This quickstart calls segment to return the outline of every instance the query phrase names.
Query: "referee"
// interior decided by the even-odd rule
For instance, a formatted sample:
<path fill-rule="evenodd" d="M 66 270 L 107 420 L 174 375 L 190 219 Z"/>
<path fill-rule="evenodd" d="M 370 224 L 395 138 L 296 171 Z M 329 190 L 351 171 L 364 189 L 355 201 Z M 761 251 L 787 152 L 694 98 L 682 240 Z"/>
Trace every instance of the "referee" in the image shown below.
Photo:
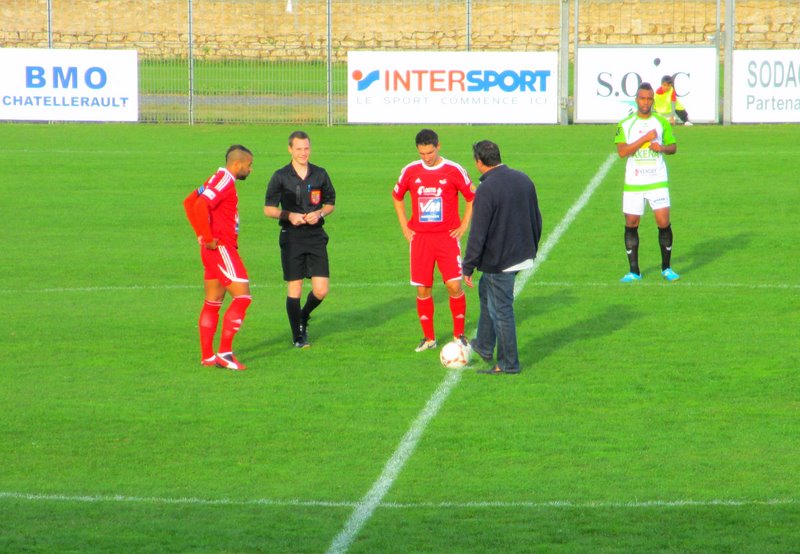
<path fill-rule="evenodd" d="M 325 218 L 335 210 L 335 190 L 325 169 L 310 163 L 311 146 L 308 134 L 303 131 L 295 131 L 289 136 L 288 151 L 291 156 L 291 163 L 277 170 L 272 176 L 266 190 L 264 212 L 267 217 L 278 219 L 281 229 L 279 237 L 283 275 L 287 285 L 286 309 L 295 348 L 310 348 L 307 332 L 310 316 L 328 294 L 329 288 L 328 236 L 323 227 Z M 304 278 L 311 278 L 311 288 L 301 309 L 302 286 Z"/>

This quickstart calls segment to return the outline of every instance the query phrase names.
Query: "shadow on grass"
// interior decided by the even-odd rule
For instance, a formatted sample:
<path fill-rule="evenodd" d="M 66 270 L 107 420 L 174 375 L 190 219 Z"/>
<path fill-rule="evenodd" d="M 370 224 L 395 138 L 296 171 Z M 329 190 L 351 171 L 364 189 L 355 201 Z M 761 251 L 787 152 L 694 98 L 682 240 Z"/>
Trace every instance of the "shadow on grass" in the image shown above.
<path fill-rule="evenodd" d="M 323 337 L 326 341 L 336 343 L 332 338 L 342 334 L 351 341 L 353 334 L 363 329 L 363 337 L 369 337 L 373 334 L 381 335 L 381 326 L 402 312 L 410 314 L 410 323 L 413 324 L 416 317 L 413 297 L 409 299 L 389 298 L 382 303 L 370 303 L 361 308 L 349 310 L 342 310 L 331 305 L 331 301 L 323 302 L 312 314 L 309 324 L 309 340 L 313 345 L 316 337 Z M 289 324 L 284 312 L 280 318 L 281 323 L 277 328 L 273 328 L 264 340 L 250 346 L 236 349 L 237 354 L 241 357 L 262 358 L 278 350 L 292 350 L 292 345 Z M 370 340 L 377 340 L 373 336 Z"/>
<path fill-rule="evenodd" d="M 746 248 L 751 239 L 749 235 L 742 233 L 733 236 L 725 237 L 712 237 L 697 243 L 689 250 L 683 253 L 679 250 L 674 251 L 674 266 L 679 274 L 695 272 L 699 269 L 712 265 L 719 259 L 734 251 Z M 660 264 L 647 269 L 653 272 L 661 272 Z M 657 249 L 656 254 L 660 261 Z"/>
<path fill-rule="evenodd" d="M 594 340 L 611 335 L 617 331 L 629 326 L 643 316 L 628 306 L 619 304 L 605 307 L 603 311 L 587 318 L 576 321 L 567 327 L 553 330 L 547 334 L 530 337 L 517 336 L 520 347 L 520 356 L 528 367 L 535 365 L 554 353 L 571 347 L 578 348 L 581 343 L 587 340 Z"/>
<path fill-rule="evenodd" d="M 541 294 L 542 290 L 538 290 L 533 294 L 523 294 L 515 299 L 514 304 L 515 319 L 519 328 L 519 323 L 525 321 L 530 318 L 538 318 L 546 314 L 562 310 L 567 306 L 574 305 L 577 301 L 575 293 L 569 289 L 552 289 L 546 294 Z M 473 313 L 476 326 L 479 309 L 479 304 L 476 300 Z"/>

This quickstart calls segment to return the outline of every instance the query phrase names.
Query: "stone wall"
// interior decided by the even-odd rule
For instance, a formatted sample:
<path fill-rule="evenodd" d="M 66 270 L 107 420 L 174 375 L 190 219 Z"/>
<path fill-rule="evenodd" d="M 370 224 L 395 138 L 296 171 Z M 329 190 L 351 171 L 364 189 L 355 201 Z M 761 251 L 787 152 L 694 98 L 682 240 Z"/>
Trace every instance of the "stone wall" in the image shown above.
<path fill-rule="evenodd" d="M 556 49 L 559 43 L 560 0 L 473 0 L 469 38 L 467 34 L 468 22 L 464 0 L 333 0 L 331 48 L 335 60 L 343 61 L 349 49 L 396 50 L 501 50 L 532 51 Z M 326 0 L 193 0 L 193 53 L 199 59 L 249 58 L 295 61 L 324 60 L 327 53 Z M 189 50 L 189 12 L 187 0 L 52 0 L 53 47 L 62 48 L 137 48 L 142 58 L 185 58 Z M 716 28 L 716 2 L 712 0 L 685 0 L 672 3 L 652 0 L 581 0 L 579 33 L 580 44 L 711 45 Z M 800 3 L 796 0 L 737 0 L 736 48 L 800 48 Z M 4 0 L 0 6 L 0 46 L 8 48 L 48 47 L 47 0 Z"/>

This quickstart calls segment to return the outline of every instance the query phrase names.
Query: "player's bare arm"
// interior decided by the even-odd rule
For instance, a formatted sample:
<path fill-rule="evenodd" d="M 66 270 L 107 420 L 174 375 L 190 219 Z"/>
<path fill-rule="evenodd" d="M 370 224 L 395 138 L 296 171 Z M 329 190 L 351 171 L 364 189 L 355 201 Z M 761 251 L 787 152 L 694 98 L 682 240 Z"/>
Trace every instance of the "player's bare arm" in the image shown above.
<path fill-rule="evenodd" d="M 677 149 L 677 142 L 666 146 L 659 143 L 651 142 L 650 147 L 652 151 L 661 153 L 665 155 L 671 155 L 676 153 Z"/>
<path fill-rule="evenodd" d="M 620 158 L 624 158 L 630 156 L 640 149 L 644 144 L 657 138 L 657 132 L 653 129 L 632 143 L 618 143 L 617 146 L 618 154 Z"/>
<path fill-rule="evenodd" d="M 401 228 L 401 230 L 406 240 L 410 242 L 412 239 L 415 232 L 408 227 L 408 218 L 406 214 L 405 206 L 404 202 L 399 200 L 393 199 L 393 202 Z"/>

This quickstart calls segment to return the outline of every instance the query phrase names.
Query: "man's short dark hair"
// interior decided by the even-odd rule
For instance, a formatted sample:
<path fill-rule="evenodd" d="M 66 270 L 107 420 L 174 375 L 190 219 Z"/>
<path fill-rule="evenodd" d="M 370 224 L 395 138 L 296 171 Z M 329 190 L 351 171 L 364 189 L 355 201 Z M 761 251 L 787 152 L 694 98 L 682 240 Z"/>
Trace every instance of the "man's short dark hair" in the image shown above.
<path fill-rule="evenodd" d="M 226 153 L 225 159 L 226 163 L 238 157 L 243 153 L 253 158 L 252 152 L 244 146 L 239 144 L 236 144 L 229 147 Z"/>
<path fill-rule="evenodd" d="M 674 81 L 672 76 L 668 75 L 664 75 L 661 80 L 661 84 L 666 83 L 670 85 L 672 85 Z"/>
<path fill-rule="evenodd" d="M 501 164 L 502 163 L 500 151 L 498 145 L 488 140 L 483 140 L 473 144 L 473 155 L 475 160 L 480 162 L 488 167 L 493 167 Z"/>
<path fill-rule="evenodd" d="M 415 140 L 417 146 L 426 145 L 439 146 L 439 139 L 438 134 L 434 131 L 430 129 L 423 129 L 417 133 Z"/>
<path fill-rule="evenodd" d="M 288 145 L 291 147 L 294 139 L 306 140 L 307 138 L 310 142 L 310 136 L 305 132 L 301 130 L 297 130 L 290 134 L 288 141 Z"/>
<path fill-rule="evenodd" d="M 654 90 L 652 86 L 649 82 L 642 82 L 639 86 L 637 90 L 637 92 L 641 90 L 645 90 L 652 91 Z"/>

